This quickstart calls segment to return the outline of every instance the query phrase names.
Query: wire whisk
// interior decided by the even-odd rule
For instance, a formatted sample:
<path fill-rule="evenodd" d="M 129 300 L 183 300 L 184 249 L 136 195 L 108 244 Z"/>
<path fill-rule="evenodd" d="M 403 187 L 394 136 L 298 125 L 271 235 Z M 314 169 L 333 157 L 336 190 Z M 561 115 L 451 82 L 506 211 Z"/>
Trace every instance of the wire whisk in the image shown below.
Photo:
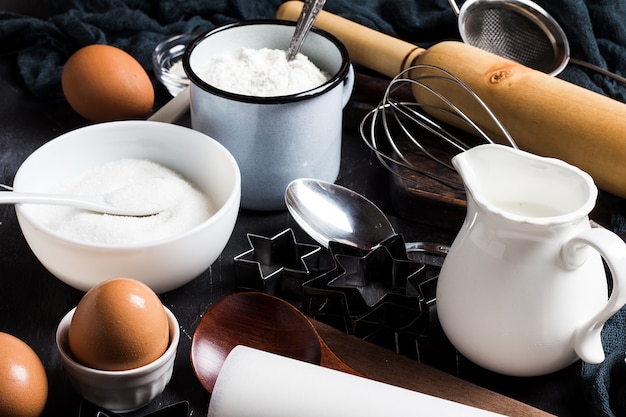
<path fill-rule="evenodd" d="M 429 65 L 417 65 L 408 68 L 400 73 L 390 81 L 379 104 L 365 115 L 360 124 L 360 135 L 364 141 L 388 170 L 397 175 L 401 175 L 397 168 L 402 167 L 421 174 L 454 188 L 463 188 L 461 183 L 439 173 L 437 168 L 428 163 L 419 163 L 425 157 L 448 169 L 454 170 L 451 161 L 453 156 L 481 143 L 500 143 L 517 148 L 513 139 L 491 110 L 474 92 L 459 79 L 444 69 Z M 488 132 L 476 124 L 460 107 L 471 105 L 473 113 L 477 108 L 485 112 L 493 123 Z M 445 95 L 440 91 L 447 91 Z"/>

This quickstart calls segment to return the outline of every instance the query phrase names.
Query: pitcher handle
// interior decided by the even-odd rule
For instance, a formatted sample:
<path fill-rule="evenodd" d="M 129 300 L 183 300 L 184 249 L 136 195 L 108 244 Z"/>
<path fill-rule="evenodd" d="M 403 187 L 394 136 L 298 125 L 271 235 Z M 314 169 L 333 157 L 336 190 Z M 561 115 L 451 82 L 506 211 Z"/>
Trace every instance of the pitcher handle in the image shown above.
<path fill-rule="evenodd" d="M 612 292 L 605 306 L 597 313 L 577 328 L 574 335 L 574 349 L 578 356 L 587 363 L 601 363 L 605 357 L 601 339 L 601 332 L 605 322 L 626 304 L 626 243 L 616 234 L 606 229 L 598 228 L 593 228 L 579 234 L 564 244 L 562 251 L 562 259 L 567 266 L 573 269 L 584 263 L 586 257 L 580 252 L 590 246 L 599 252 L 609 267 L 612 277 Z"/>

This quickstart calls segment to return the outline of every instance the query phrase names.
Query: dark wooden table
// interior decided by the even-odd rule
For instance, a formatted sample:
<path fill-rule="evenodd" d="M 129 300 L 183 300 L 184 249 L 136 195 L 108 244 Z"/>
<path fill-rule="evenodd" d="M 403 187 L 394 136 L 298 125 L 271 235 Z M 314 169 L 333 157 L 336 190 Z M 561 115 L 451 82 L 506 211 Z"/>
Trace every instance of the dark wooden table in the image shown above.
<path fill-rule="evenodd" d="M 17 336 L 33 347 L 44 363 L 49 380 L 50 392 L 44 416 L 77 416 L 80 398 L 73 389 L 63 369 L 54 341 L 56 326 L 66 312 L 76 305 L 82 293 L 62 283 L 41 266 L 29 249 L 21 234 L 12 205 L 0 205 L 0 330 Z M 250 249 L 246 233 L 271 236 L 291 227 L 299 242 L 314 243 L 297 225 L 286 211 L 274 212 L 258 212 L 242 211 L 233 234 L 222 255 L 211 268 L 189 284 L 161 296 L 162 301 L 178 318 L 182 331 L 174 375 L 166 391 L 148 406 L 130 415 L 141 416 L 179 400 L 188 400 L 194 415 L 205 415 L 210 397 L 195 378 L 189 358 L 191 337 L 201 316 L 207 308 L 222 297 L 235 291 L 233 257 Z M 71 110 L 64 100 L 38 101 L 26 94 L 12 56 L 0 58 L 0 182 L 10 185 L 20 163 L 34 150 L 54 137 L 87 124 Z M 587 415 L 582 400 L 579 365 L 575 364 L 560 372 L 538 378 L 511 378 L 487 372 L 459 357 L 452 367 L 440 360 L 432 353 L 423 361 L 470 382 L 563 417 Z M 356 130 L 360 119 L 380 97 L 380 83 L 359 73 L 353 98 L 346 108 L 342 166 L 339 183 L 367 196 L 392 216 L 396 214 L 389 193 L 389 174 L 360 140 Z M 392 383 L 407 384 L 417 390 L 405 365 L 413 361 L 387 350 L 381 351 L 370 344 L 325 328 L 331 348 L 336 348 L 339 355 L 366 374 Z M 455 233 L 451 228 L 435 227 L 396 217 L 395 225 L 406 239 L 451 243 Z M 158 108 L 169 98 L 164 88 L 155 84 Z M 180 120 L 180 124 L 189 125 L 188 116 Z"/>

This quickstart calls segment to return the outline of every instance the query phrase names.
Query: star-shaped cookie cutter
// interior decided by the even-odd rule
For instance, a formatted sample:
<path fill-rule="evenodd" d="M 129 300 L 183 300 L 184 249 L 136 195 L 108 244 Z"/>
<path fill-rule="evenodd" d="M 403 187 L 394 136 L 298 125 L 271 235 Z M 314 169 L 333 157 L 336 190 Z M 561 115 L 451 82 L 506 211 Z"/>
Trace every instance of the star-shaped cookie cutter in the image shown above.
<path fill-rule="evenodd" d="M 379 245 L 361 256 L 348 255 L 339 253 L 334 255 L 338 265 L 343 271 L 335 278 L 328 282 L 328 286 L 346 290 L 355 289 L 369 308 L 373 308 L 390 295 L 395 294 L 406 297 L 407 282 L 414 276 L 423 274 L 425 268 L 424 264 L 405 259 L 400 259 L 393 256 L 386 245 Z"/>
<path fill-rule="evenodd" d="M 395 235 L 371 250 L 361 249 L 333 241 L 329 242 L 329 249 L 335 262 L 333 268 L 304 283 L 303 288 L 303 310 L 310 316 L 334 325 L 340 325 L 348 332 L 363 339 L 376 330 L 386 329 L 394 331 L 413 332 L 423 331 L 424 309 L 432 294 L 423 292 L 430 289 L 432 285 L 424 287 L 424 283 L 431 283 L 439 269 L 408 259 L 404 238 L 400 235 Z"/>
<path fill-rule="evenodd" d="M 315 265 L 322 247 L 297 242 L 293 230 L 289 228 L 271 237 L 267 237 L 249 233 L 247 236 L 251 249 L 239 255 L 234 258 L 237 287 L 242 290 L 248 290 L 264 292 L 294 303 L 300 304 L 302 300 L 302 284 L 310 279 L 311 270 L 308 265 Z"/>

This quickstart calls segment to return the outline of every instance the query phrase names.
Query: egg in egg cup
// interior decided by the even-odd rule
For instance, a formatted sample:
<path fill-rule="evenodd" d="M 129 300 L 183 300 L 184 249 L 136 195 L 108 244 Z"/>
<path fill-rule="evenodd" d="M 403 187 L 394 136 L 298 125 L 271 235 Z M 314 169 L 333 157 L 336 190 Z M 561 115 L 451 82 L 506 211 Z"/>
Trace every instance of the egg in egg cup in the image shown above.
<path fill-rule="evenodd" d="M 92 368 L 82 365 L 73 358 L 69 348 L 68 335 L 70 324 L 76 308 L 69 311 L 61 321 L 56 331 L 56 343 L 66 370 L 74 387 L 83 398 L 101 407 L 117 413 L 124 413 L 136 410 L 146 405 L 163 391 L 170 380 L 172 375 L 180 334 L 179 324 L 174 314 L 168 309 L 164 307 L 168 317 L 170 336 L 169 344 L 163 355 L 149 364 L 132 369 L 119 371 L 105 371 Z"/>

